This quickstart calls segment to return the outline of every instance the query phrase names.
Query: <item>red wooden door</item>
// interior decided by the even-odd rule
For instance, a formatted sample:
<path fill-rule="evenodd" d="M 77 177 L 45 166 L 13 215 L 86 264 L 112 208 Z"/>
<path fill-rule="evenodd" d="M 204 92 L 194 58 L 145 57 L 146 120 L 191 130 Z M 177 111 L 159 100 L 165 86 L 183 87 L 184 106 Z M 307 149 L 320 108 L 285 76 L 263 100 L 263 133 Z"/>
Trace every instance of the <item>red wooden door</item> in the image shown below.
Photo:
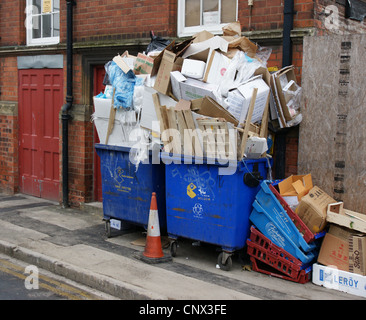
<path fill-rule="evenodd" d="M 59 197 L 60 171 L 59 154 L 59 112 L 63 102 L 63 69 L 28 69 L 19 71 L 18 77 L 19 85 L 19 177 L 20 192 L 31 195 L 57 201 Z"/>
<path fill-rule="evenodd" d="M 95 201 L 102 201 L 102 187 L 101 170 L 100 159 L 95 150 L 94 151 L 94 197 Z M 103 82 L 105 75 L 105 70 L 104 65 L 99 65 L 94 67 L 94 83 L 93 94 L 94 96 L 100 93 L 100 92 L 104 92 L 105 86 L 104 87 Z M 94 127 L 94 142 L 99 144 L 99 138 L 95 126 Z"/>

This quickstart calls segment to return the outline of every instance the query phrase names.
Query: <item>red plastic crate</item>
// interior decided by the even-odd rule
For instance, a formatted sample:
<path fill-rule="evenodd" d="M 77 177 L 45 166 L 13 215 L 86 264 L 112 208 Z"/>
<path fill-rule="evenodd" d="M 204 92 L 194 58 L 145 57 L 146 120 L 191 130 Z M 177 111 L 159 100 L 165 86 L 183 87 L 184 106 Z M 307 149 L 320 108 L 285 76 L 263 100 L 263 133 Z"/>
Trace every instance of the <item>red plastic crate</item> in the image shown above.
<path fill-rule="evenodd" d="M 301 269 L 303 265 L 302 262 L 294 257 L 282 248 L 276 245 L 270 240 L 266 237 L 254 227 L 252 225 L 250 239 L 247 240 L 247 253 L 252 257 L 259 261 L 261 261 L 270 266 L 279 272 L 293 279 L 297 279 L 302 270 Z"/>
<path fill-rule="evenodd" d="M 263 262 L 258 260 L 251 256 L 250 258 L 252 263 L 252 266 L 254 271 L 266 274 L 283 279 L 295 282 L 302 284 L 304 284 L 310 281 L 311 281 L 311 267 L 308 268 L 299 272 L 296 278 L 293 278 L 283 273 L 282 273 Z"/>
<path fill-rule="evenodd" d="M 308 243 L 310 243 L 316 239 L 316 236 L 311 231 L 299 217 L 290 207 L 287 203 L 272 184 L 268 186 L 277 199 L 285 210 L 292 221 L 296 227 L 303 236 L 304 240 Z"/>

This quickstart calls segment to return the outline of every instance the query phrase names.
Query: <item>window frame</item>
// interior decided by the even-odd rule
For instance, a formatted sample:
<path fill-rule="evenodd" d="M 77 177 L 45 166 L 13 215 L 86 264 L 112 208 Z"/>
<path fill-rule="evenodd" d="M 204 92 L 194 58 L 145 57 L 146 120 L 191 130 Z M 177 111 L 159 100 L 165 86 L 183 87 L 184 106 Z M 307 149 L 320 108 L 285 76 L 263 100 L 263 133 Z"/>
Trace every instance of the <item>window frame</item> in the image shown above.
<path fill-rule="evenodd" d="M 33 38 L 33 28 L 28 28 L 27 25 L 29 22 L 32 26 L 33 21 L 33 17 L 37 16 L 41 16 L 40 23 L 41 33 L 43 32 L 42 27 L 42 16 L 51 15 L 51 32 L 54 32 L 54 16 L 57 11 L 52 11 L 54 10 L 53 5 L 53 0 L 52 1 L 52 9 L 51 13 L 42 13 L 43 5 L 43 0 L 41 3 L 41 11 L 38 13 L 33 13 L 32 11 L 33 7 L 32 0 L 26 0 L 26 7 L 25 11 L 26 17 L 26 25 L 25 23 L 26 31 L 26 42 L 27 46 L 37 46 L 57 44 L 60 42 L 60 35 L 56 36 L 49 37 Z M 59 16 L 59 22 L 60 20 L 60 7 L 58 12 Z"/>
<path fill-rule="evenodd" d="M 201 25 L 197 26 L 185 27 L 185 0 L 178 0 L 177 17 L 177 33 L 178 37 L 186 37 L 191 36 L 203 30 L 203 29 L 214 34 L 222 34 L 222 28 L 229 23 L 224 23 L 212 25 Z M 238 0 L 236 0 L 236 11 L 235 20 L 230 22 L 234 22 L 238 20 Z M 219 6 L 221 11 L 221 4 L 224 0 L 219 0 L 220 2 Z M 202 7 L 202 0 L 201 0 L 201 9 Z"/>

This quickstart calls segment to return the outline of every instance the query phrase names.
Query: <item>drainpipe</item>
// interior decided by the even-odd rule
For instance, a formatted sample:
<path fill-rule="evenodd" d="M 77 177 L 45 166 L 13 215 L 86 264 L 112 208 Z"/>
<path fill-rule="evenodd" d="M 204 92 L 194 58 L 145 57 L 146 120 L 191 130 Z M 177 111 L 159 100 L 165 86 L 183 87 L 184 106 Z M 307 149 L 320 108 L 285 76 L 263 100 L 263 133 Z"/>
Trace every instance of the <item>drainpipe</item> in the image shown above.
<path fill-rule="evenodd" d="M 293 28 L 294 5 L 294 0 L 284 0 L 284 11 L 283 32 L 283 51 L 282 66 L 284 67 L 288 66 L 292 64 L 292 46 L 291 39 L 290 34 L 291 36 L 291 31 Z"/>
<path fill-rule="evenodd" d="M 71 118 L 69 111 L 72 107 L 73 101 L 73 7 L 77 3 L 73 0 L 66 0 L 67 6 L 67 88 L 66 103 L 62 107 L 62 113 L 61 117 L 62 121 L 62 191 L 63 197 L 62 206 L 65 208 L 69 207 L 68 194 L 69 194 L 68 167 L 69 158 L 68 155 L 68 125 Z"/>
<path fill-rule="evenodd" d="M 291 31 L 293 28 L 294 4 L 294 0 L 284 0 L 284 5 L 283 38 L 282 66 L 283 68 L 292 64 L 292 52 Z M 275 172 L 275 176 L 277 179 L 281 179 L 285 178 L 286 149 L 286 135 L 288 130 L 282 128 L 276 135 L 275 151 L 276 157 Z"/>

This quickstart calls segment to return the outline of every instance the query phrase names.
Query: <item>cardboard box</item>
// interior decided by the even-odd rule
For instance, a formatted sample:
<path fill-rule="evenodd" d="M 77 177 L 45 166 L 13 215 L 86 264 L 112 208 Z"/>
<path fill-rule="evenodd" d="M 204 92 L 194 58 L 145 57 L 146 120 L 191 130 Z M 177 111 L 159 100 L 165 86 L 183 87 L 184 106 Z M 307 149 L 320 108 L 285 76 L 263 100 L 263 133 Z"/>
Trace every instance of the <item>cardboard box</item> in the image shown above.
<path fill-rule="evenodd" d="M 192 100 L 196 99 L 203 98 L 206 96 L 216 99 L 215 94 L 218 88 L 218 86 L 214 84 L 205 83 L 201 81 L 189 78 L 188 78 L 184 81 L 180 81 L 179 84 L 181 99 L 188 100 Z"/>
<path fill-rule="evenodd" d="M 332 197 L 327 194 L 322 190 L 316 186 L 309 191 L 307 195 L 303 196 L 296 211 L 300 218 L 310 230 L 312 233 L 317 233 L 323 230 L 326 225 L 327 210 L 328 204 L 334 203 L 335 201 Z"/>
<path fill-rule="evenodd" d="M 301 198 L 307 194 L 313 186 L 311 174 L 305 175 L 292 175 L 279 183 L 278 184 L 279 192 L 286 202 L 292 207 L 297 207 Z"/>
<path fill-rule="evenodd" d="M 220 84 L 231 61 L 232 60 L 228 58 L 224 55 L 215 50 L 211 50 L 211 51 L 207 60 L 205 73 L 203 79 L 204 82 L 216 84 Z"/>
<path fill-rule="evenodd" d="M 356 234 L 349 238 L 349 271 L 360 275 L 366 276 L 366 234 Z"/>
<path fill-rule="evenodd" d="M 241 124 L 245 121 L 248 111 L 254 88 L 257 88 L 258 90 L 253 112 L 251 122 L 254 123 L 261 121 L 268 97 L 269 97 L 270 89 L 263 79 L 259 78 L 255 78 L 249 81 L 242 85 L 237 88 L 244 98 L 244 104 L 240 110 L 240 115 L 238 119 Z M 238 114 L 239 112 L 234 112 Z"/>
<path fill-rule="evenodd" d="M 320 265 L 316 263 L 311 267 L 313 267 L 312 278 L 312 282 L 317 285 L 323 286 L 326 288 L 340 291 L 359 296 L 366 297 L 366 277 L 349 272 L 340 270 L 326 266 Z"/>
<path fill-rule="evenodd" d="M 339 270 L 349 271 L 349 239 L 352 235 L 352 232 L 345 228 L 335 225 L 331 225 L 329 231 L 325 236 L 322 243 L 318 257 L 317 262 L 327 266 L 336 266 Z"/>
<path fill-rule="evenodd" d="M 204 75 L 206 64 L 204 61 L 192 59 L 184 59 L 181 71 L 182 75 L 192 78 L 197 79 L 202 79 Z"/>
<path fill-rule="evenodd" d="M 163 94 L 168 95 L 171 89 L 170 74 L 171 71 L 181 70 L 183 62 L 183 58 L 177 58 L 175 53 L 171 52 L 172 51 L 165 50 L 161 60 L 159 68 L 154 85 L 154 89 Z"/>
<path fill-rule="evenodd" d="M 153 67 L 154 63 L 154 59 L 153 58 L 148 56 L 141 53 L 138 53 L 137 57 L 134 64 L 134 72 L 136 75 L 143 74 L 151 74 Z"/>

